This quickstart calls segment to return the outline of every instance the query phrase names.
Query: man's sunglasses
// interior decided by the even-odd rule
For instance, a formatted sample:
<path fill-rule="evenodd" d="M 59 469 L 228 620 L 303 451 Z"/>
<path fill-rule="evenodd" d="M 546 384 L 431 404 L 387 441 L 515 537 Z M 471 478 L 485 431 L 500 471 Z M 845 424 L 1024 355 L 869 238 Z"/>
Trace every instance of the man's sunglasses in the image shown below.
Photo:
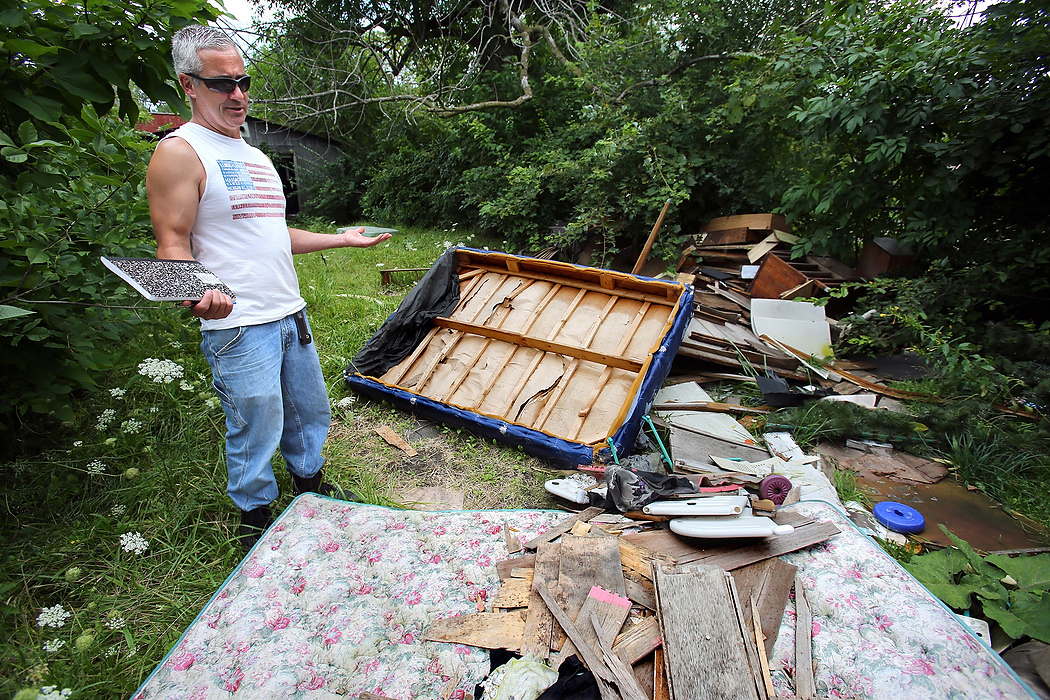
<path fill-rule="evenodd" d="M 238 79 L 228 78 L 206 78 L 194 73 L 185 73 L 185 74 L 202 82 L 211 91 L 222 94 L 231 94 L 237 87 L 244 93 L 250 89 L 251 77 L 246 75 Z"/>

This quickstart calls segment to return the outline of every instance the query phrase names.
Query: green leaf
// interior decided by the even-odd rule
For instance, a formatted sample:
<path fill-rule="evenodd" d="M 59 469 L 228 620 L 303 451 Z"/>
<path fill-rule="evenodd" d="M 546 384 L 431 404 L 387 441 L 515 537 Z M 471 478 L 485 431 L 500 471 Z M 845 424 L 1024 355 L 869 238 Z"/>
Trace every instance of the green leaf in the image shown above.
<path fill-rule="evenodd" d="M 1015 591 L 1008 606 L 1005 601 L 985 602 L 983 609 L 984 615 L 998 623 L 1011 638 L 1018 639 L 1028 636 L 1050 644 L 1050 593 L 1039 596 L 1033 596 L 1022 591 Z"/>
<path fill-rule="evenodd" d="M 28 155 L 20 149 L 6 146 L 0 149 L 0 155 L 10 162 L 15 163 L 22 163 L 28 160 Z"/>
<path fill-rule="evenodd" d="M 1036 556 L 1020 556 L 1014 559 L 1007 555 L 990 555 L 986 557 L 986 561 L 997 567 L 1010 576 L 1017 582 L 1018 587 L 1029 591 L 1029 592 L 1050 590 L 1050 553 L 1044 553 Z"/>
<path fill-rule="evenodd" d="M 34 314 L 34 311 L 13 306 L 7 305 L 0 305 L 0 320 L 4 320 L 17 317 Z"/>

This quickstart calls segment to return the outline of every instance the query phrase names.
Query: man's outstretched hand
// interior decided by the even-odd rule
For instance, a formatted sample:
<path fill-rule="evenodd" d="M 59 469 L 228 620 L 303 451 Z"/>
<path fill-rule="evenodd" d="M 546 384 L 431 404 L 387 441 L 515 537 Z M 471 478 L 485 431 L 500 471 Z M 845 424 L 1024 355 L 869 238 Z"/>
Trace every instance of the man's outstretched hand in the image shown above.
<path fill-rule="evenodd" d="M 370 247 L 387 240 L 391 237 L 391 233 L 383 233 L 373 237 L 364 236 L 365 227 L 360 227 L 355 229 L 348 229 L 342 233 L 346 242 L 347 247 Z"/>
<path fill-rule="evenodd" d="M 215 320 L 228 317 L 232 313 L 234 302 L 231 297 L 215 289 L 207 291 L 198 302 L 184 301 L 182 306 L 190 308 L 191 315 L 206 320 Z"/>

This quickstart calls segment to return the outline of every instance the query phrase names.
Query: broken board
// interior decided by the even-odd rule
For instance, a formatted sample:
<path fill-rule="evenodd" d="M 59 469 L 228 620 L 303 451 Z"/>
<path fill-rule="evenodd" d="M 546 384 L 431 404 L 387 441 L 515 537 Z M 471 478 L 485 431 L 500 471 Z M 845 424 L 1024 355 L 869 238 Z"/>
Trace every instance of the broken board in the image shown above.
<path fill-rule="evenodd" d="M 528 453 L 570 466 L 609 456 L 609 441 L 619 454 L 625 454 L 635 442 L 645 412 L 668 372 L 692 316 L 693 291 L 689 286 L 612 271 L 457 247 L 448 251 L 358 355 L 344 373 L 350 388 L 433 419 L 524 448 Z M 388 329 L 405 323 L 398 315 L 418 314 L 430 324 L 424 338 L 412 347 L 393 350 L 385 344 Z M 443 311 L 430 314 L 420 307 L 428 304 Z M 391 362 L 374 362 L 385 355 L 393 355 Z M 454 307 L 449 301 L 459 293 Z"/>

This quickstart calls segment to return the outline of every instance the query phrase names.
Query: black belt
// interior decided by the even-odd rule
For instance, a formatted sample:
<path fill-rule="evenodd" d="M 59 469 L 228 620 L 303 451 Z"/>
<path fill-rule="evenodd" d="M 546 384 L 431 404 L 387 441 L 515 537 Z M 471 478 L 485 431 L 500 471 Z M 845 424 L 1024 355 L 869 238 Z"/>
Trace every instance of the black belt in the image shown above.
<path fill-rule="evenodd" d="M 305 345 L 309 344 L 313 341 L 307 325 L 305 314 L 303 310 L 300 310 L 293 314 L 293 318 L 297 329 L 300 344 Z"/>

